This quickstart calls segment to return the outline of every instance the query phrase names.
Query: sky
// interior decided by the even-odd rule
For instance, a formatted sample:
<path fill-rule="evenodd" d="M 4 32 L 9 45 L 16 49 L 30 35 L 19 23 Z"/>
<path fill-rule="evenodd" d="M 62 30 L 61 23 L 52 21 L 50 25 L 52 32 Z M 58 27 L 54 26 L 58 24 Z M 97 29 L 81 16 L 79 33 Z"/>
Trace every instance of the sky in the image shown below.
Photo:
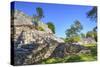
<path fill-rule="evenodd" d="M 66 35 L 65 34 L 66 29 L 68 29 L 71 27 L 69 26 L 73 24 L 75 20 L 79 20 L 83 26 L 83 30 L 80 32 L 85 33 L 92 30 L 96 25 L 97 24 L 93 21 L 91 21 L 88 17 L 87 19 L 86 13 L 93 8 L 91 7 L 93 6 L 87 6 L 77 5 L 73 5 L 69 4 L 71 5 L 65 4 L 56 4 L 44 3 L 28 2 L 17 2 L 19 1 L 15 2 L 15 9 L 19 10 L 30 16 L 34 15 L 32 14 L 37 14 L 36 9 L 37 7 L 41 7 L 43 10 L 44 14 L 44 18 L 41 19 L 41 21 L 45 23 L 50 22 L 51 22 L 55 25 L 55 29 L 56 33 L 55 35 L 59 37 L 64 37 L 64 39 Z"/>

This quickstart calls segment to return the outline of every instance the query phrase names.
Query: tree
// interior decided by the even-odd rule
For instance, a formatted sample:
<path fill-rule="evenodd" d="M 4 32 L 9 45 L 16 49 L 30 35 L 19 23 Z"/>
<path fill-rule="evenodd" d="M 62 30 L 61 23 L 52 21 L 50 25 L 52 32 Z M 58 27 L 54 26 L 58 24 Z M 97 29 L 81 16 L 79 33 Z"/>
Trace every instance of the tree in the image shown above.
<path fill-rule="evenodd" d="M 93 31 L 97 32 L 97 26 L 93 28 Z"/>
<path fill-rule="evenodd" d="M 37 14 L 38 15 L 33 14 L 33 18 L 32 21 L 35 25 L 36 28 L 38 25 L 38 21 L 40 21 L 40 19 L 44 17 L 42 8 L 38 7 L 36 8 Z"/>
<path fill-rule="evenodd" d="M 97 43 L 97 32 L 94 32 L 94 38 Z"/>
<path fill-rule="evenodd" d="M 70 28 L 65 31 L 66 37 L 66 41 L 70 43 L 74 42 L 78 42 L 80 40 L 80 36 L 79 35 L 80 31 L 84 28 L 83 27 L 79 21 L 77 20 L 73 23 L 75 24 L 72 24 Z"/>
<path fill-rule="evenodd" d="M 79 33 L 83 28 L 81 24 L 77 19 L 74 23 L 74 24 L 71 25 L 70 29 L 68 29 L 65 31 L 66 37 L 70 37 L 77 36 Z"/>
<path fill-rule="evenodd" d="M 90 37 L 94 38 L 94 34 L 93 31 L 88 31 L 86 35 L 86 37 Z"/>
<path fill-rule="evenodd" d="M 55 34 L 55 26 L 52 22 L 48 22 L 47 24 L 49 29 L 50 28 L 53 33 Z"/>
<path fill-rule="evenodd" d="M 44 17 L 42 8 L 38 7 L 37 6 L 36 10 L 39 17 L 40 18 Z"/>
<path fill-rule="evenodd" d="M 90 37 L 95 39 L 96 42 L 97 40 L 97 32 L 93 31 L 88 31 L 86 35 L 86 37 Z"/>
<path fill-rule="evenodd" d="M 97 7 L 95 5 L 91 10 L 87 12 L 87 17 L 91 19 L 93 21 L 97 22 Z M 96 31 L 97 31 L 97 25 L 96 28 L 95 26 L 93 30 Z"/>
<path fill-rule="evenodd" d="M 92 20 L 97 21 L 97 7 L 95 5 L 91 10 L 87 12 L 87 17 L 91 19 Z"/>

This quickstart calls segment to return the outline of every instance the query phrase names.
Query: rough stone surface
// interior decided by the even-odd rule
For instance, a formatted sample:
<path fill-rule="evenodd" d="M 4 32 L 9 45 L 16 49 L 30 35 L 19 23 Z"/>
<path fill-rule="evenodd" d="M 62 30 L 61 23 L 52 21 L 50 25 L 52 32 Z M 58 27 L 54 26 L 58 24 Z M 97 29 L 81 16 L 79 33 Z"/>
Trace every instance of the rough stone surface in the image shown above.
<path fill-rule="evenodd" d="M 55 49 L 59 44 L 64 42 L 63 40 L 55 36 L 47 26 L 48 25 L 42 24 L 39 25 L 43 27 L 44 30 L 45 28 L 49 30 L 42 31 L 36 30 L 34 27 L 34 26 L 31 21 L 31 17 L 26 16 L 23 12 L 17 11 L 15 11 L 14 16 L 14 27 L 12 27 L 12 33 L 13 37 L 11 38 L 15 39 L 11 41 L 14 41 L 14 64 L 17 65 L 29 64 L 33 64 L 38 62 L 51 56 L 51 55 Z M 47 31 L 50 30 L 49 32 Z"/>
<path fill-rule="evenodd" d="M 31 21 L 32 17 L 28 16 L 29 15 L 24 14 L 24 12 L 17 10 L 14 11 L 14 15 L 13 16 L 15 17 L 11 20 L 15 21 L 11 23 L 13 24 L 16 25 L 32 25 L 32 19 Z"/>
<path fill-rule="evenodd" d="M 96 42 L 92 37 L 88 37 L 86 38 L 82 38 L 80 42 L 78 43 L 81 44 L 96 44 Z"/>
<path fill-rule="evenodd" d="M 21 32 L 19 36 L 21 37 L 19 37 L 17 36 L 15 40 L 15 44 L 13 45 L 17 45 L 15 48 L 15 60 L 16 64 L 20 64 L 19 62 L 24 62 L 22 63 L 21 64 L 30 64 L 35 63 L 43 59 L 45 59 L 49 57 L 50 55 L 51 57 L 51 55 L 55 49 L 59 44 L 60 43 L 62 43 L 52 38 L 56 37 L 51 34 L 46 33 L 42 31 L 32 30 L 25 30 Z M 17 61 L 16 59 L 17 57 Z M 33 59 L 35 60 L 32 60 Z"/>

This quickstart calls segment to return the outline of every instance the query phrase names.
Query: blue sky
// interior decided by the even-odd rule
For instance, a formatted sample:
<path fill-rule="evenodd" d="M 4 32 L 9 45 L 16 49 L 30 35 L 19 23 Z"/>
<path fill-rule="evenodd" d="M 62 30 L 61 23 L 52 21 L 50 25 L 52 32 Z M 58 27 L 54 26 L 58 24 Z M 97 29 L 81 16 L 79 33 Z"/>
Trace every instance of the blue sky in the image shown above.
<path fill-rule="evenodd" d="M 56 28 L 56 36 L 61 37 L 65 37 L 65 33 L 66 29 L 70 28 L 70 25 L 74 23 L 75 20 L 79 20 L 83 26 L 83 30 L 80 32 L 85 33 L 88 31 L 92 30 L 96 25 L 96 23 L 92 21 L 88 18 L 87 19 L 86 14 L 90 9 L 91 11 L 92 6 L 87 6 L 73 5 L 67 5 L 59 4 L 61 5 L 56 4 L 52 4 L 40 3 L 23 2 L 15 2 L 15 9 L 23 11 L 24 13 L 30 16 L 33 16 L 31 15 L 36 14 L 36 7 L 41 7 L 43 9 L 44 15 L 45 17 L 40 20 L 43 21 L 45 23 L 49 22 L 49 21 L 54 23 L 54 24 Z"/>

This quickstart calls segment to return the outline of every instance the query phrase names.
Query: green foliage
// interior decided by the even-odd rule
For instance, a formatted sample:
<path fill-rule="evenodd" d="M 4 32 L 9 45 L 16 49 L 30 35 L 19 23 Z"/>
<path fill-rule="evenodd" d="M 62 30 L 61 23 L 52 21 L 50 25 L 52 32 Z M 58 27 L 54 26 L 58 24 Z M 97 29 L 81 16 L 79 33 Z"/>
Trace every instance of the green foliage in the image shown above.
<path fill-rule="evenodd" d="M 83 58 L 81 59 L 88 61 L 93 60 L 97 60 L 97 44 L 84 44 L 84 46 L 90 50 L 91 50 L 91 51 L 90 55 L 85 54 L 87 55 L 79 55 Z"/>
<path fill-rule="evenodd" d="M 87 12 L 87 17 L 96 22 L 97 22 L 97 7 L 95 5 L 91 10 Z M 93 28 L 93 32 L 94 30 L 96 33 L 97 29 L 97 26 Z M 97 42 L 97 33 L 94 38 Z"/>
<path fill-rule="evenodd" d="M 96 42 L 97 40 L 97 32 L 95 31 L 88 31 L 86 35 L 86 37 L 91 37 L 95 39 Z"/>
<path fill-rule="evenodd" d="M 93 47 L 90 47 L 92 56 L 97 56 L 97 46 Z"/>
<path fill-rule="evenodd" d="M 81 40 L 80 37 L 81 36 L 73 36 L 75 37 L 66 38 L 65 42 L 72 43 L 73 42 L 77 42 Z"/>
<path fill-rule="evenodd" d="M 71 24 L 71 27 L 65 31 L 66 36 L 68 37 L 72 37 L 78 35 L 79 33 L 83 28 L 81 24 L 77 19 L 72 26 Z"/>
<path fill-rule="evenodd" d="M 97 56 L 97 45 L 95 44 L 86 44 L 89 46 L 86 46 L 87 48 L 91 50 L 91 55 L 93 56 Z"/>
<path fill-rule="evenodd" d="M 71 37 L 72 42 L 76 42 L 80 41 L 80 37 L 78 36 L 73 36 L 75 37 Z"/>
<path fill-rule="evenodd" d="M 95 30 L 94 34 L 94 38 L 97 43 L 97 32 Z"/>
<path fill-rule="evenodd" d="M 93 32 L 94 30 L 96 33 L 97 29 L 97 26 L 93 28 Z"/>
<path fill-rule="evenodd" d="M 70 42 L 70 40 L 71 39 L 67 38 L 63 40 L 66 42 Z"/>
<path fill-rule="evenodd" d="M 92 37 L 93 39 L 94 35 L 93 31 L 88 31 L 86 35 L 86 37 Z"/>
<path fill-rule="evenodd" d="M 38 7 L 36 9 L 38 15 L 34 15 L 33 13 L 33 20 L 32 21 L 35 25 L 36 28 L 38 25 L 38 20 L 39 22 L 41 18 L 45 16 L 43 16 L 43 12 L 42 8 Z"/>
<path fill-rule="evenodd" d="M 82 61 L 96 61 L 97 60 L 97 56 L 93 56 L 88 54 L 81 54 L 77 56 L 80 56 Z"/>
<path fill-rule="evenodd" d="M 43 60 L 42 63 L 45 64 L 49 64 L 62 62 L 63 59 L 61 58 L 50 58 Z"/>
<path fill-rule="evenodd" d="M 41 27 L 37 27 L 37 30 L 42 31 L 43 31 L 45 30 Z"/>
<path fill-rule="evenodd" d="M 55 61 L 55 59 L 53 58 L 49 59 L 45 62 L 48 63 L 54 63 Z"/>
<path fill-rule="evenodd" d="M 49 29 L 50 28 L 55 35 L 55 26 L 52 22 L 48 22 L 47 24 Z"/>
<path fill-rule="evenodd" d="M 66 32 L 66 42 L 73 43 L 71 42 L 76 42 L 80 41 L 80 37 L 79 34 L 80 32 L 83 28 L 81 24 L 77 19 L 74 23 L 75 24 L 72 24 L 70 28 L 66 30 L 65 34 Z"/>
<path fill-rule="evenodd" d="M 72 55 L 65 61 L 68 62 L 78 62 L 82 61 L 80 56 L 76 55 Z"/>
<path fill-rule="evenodd" d="M 87 12 L 87 17 L 91 19 L 92 20 L 97 21 L 97 7 L 95 5 L 91 10 Z"/>
<path fill-rule="evenodd" d="M 43 11 L 41 7 L 38 7 L 36 8 L 38 16 L 41 18 L 44 16 L 43 13 Z"/>

